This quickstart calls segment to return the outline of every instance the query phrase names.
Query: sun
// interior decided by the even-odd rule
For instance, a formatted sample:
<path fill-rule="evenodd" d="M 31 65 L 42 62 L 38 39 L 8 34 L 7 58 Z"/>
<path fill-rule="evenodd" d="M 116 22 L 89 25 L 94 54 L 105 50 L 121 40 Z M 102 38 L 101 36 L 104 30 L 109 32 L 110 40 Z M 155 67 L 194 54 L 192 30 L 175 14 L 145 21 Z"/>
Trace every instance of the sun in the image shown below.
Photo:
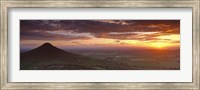
<path fill-rule="evenodd" d="M 171 45 L 170 44 L 165 42 L 153 42 L 149 44 L 150 46 L 156 48 L 161 49 L 166 47 Z"/>

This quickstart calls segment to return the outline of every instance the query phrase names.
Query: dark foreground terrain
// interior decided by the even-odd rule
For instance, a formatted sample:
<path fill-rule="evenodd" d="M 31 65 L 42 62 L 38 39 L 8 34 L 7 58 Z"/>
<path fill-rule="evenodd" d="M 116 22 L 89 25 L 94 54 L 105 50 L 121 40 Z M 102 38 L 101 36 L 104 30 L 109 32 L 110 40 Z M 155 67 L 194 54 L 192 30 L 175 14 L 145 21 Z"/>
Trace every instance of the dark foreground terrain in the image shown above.
<path fill-rule="evenodd" d="M 111 70 L 116 69 L 131 69 L 125 63 L 110 61 L 103 60 L 91 58 L 87 56 L 84 56 L 77 54 L 70 53 L 55 47 L 49 43 L 46 43 L 41 46 L 37 48 L 27 52 L 21 53 L 20 62 L 20 69 L 23 70 L 83 70 L 96 70 L 100 69 L 104 70 L 111 69 Z"/>
<path fill-rule="evenodd" d="M 129 51 L 117 53 L 108 51 L 95 51 L 95 53 L 92 51 L 73 51 L 67 52 L 58 48 L 54 46 L 49 43 L 46 43 L 35 49 L 25 52 L 21 53 L 20 58 L 20 69 L 23 70 L 179 70 L 180 68 L 179 55 L 169 56 L 165 56 L 168 52 L 164 53 L 161 52 L 151 53 L 148 51 L 146 51 L 146 56 L 143 51 L 140 53 L 139 51 L 133 52 L 134 51 L 128 52 Z M 174 59 L 174 56 L 178 57 L 174 60 L 171 60 L 172 58 Z M 157 54 L 161 54 L 160 55 L 154 56 L 152 56 Z M 143 58 L 139 58 L 142 56 L 140 55 L 144 55 Z M 155 59 L 159 59 L 156 62 Z M 147 57 L 149 58 L 145 58 L 145 56 Z M 163 61 L 158 61 L 161 60 Z"/>

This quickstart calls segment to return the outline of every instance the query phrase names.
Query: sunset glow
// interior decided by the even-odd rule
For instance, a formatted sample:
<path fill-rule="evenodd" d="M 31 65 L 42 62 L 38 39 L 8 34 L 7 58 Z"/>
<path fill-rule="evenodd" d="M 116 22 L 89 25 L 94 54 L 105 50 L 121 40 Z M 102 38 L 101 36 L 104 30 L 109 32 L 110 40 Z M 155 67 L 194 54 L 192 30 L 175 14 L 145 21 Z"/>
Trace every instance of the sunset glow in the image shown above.
<path fill-rule="evenodd" d="M 171 45 L 170 43 L 160 42 L 154 42 L 150 43 L 150 46 L 157 48 L 163 48 L 168 46 L 172 46 Z"/>
<path fill-rule="evenodd" d="M 176 47 L 179 48 L 180 42 L 180 32 L 179 27 L 180 29 L 180 24 L 179 20 L 21 20 L 20 24 L 21 46 L 23 46 L 23 48 L 31 48 L 36 47 L 46 42 L 50 42 L 55 45 L 63 48 L 74 47 L 103 47 L 118 47 L 145 48 L 160 49 Z"/>
<path fill-rule="evenodd" d="M 20 20 L 20 70 L 180 70 L 180 20 Z"/>

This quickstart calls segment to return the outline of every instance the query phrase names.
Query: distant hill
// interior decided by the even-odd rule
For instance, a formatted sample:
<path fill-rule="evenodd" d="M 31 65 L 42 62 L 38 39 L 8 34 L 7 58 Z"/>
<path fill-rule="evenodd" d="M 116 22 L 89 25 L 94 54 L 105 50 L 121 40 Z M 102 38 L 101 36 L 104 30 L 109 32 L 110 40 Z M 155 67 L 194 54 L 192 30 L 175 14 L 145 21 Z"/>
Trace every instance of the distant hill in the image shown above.
<path fill-rule="evenodd" d="M 20 69 L 23 70 L 106 70 L 123 69 L 127 69 L 125 63 L 124 64 L 121 62 L 117 62 L 106 60 L 102 60 L 91 58 L 90 57 L 72 53 L 68 52 L 65 51 L 56 47 L 49 43 L 44 43 L 44 44 L 34 49 L 20 54 Z"/>

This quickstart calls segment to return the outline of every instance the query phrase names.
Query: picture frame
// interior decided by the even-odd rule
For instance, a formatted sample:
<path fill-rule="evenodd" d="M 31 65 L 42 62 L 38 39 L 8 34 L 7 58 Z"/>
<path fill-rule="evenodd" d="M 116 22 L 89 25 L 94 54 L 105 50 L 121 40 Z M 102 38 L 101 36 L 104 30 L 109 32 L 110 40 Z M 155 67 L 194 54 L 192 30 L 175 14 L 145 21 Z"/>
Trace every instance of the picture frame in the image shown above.
<path fill-rule="evenodd" d="M 2 90 L 17 89 L 26 89 L 24 90 L 33 89 L 69 89 L 67 90 L 76 89 L 83 89 L 94 90 L 99 89 L 103 90 L 112 89 L 116 90 L 121 89 L 119 90 L 132 89 L 136 89 L 134 90 L 143 89 L 154 89 L 152 90 L 159 89 L 168 89 L 177 90 L 181 89 L 194 90 L 199 90 L 200 88 L 200 77 L 200 68 L 199 61 L 200 51 L 199 53 L 200 48 L 200 44 L 199 40 L 200 36 L 199 34 L 200 28 L 200 1 L 198 0 L 174 0 L 176 1 L 160 0 L 156 1 L 152 0 L 137 0 L 139 1 L 133 0 L 114 0 L 116 1 L 110 0 L 107 1 L 103 0 L 99 0 L 101 1 L 95 0 L 88 0 L 84 1 L 80 0 L 56 0 L 58 1 L 50 0 L 39 0 L 41 1 L 35 0 L 1 0 L 1 35 L 0 58 L 1 62 L 0 73 L 1 86 L 0 87 Z M 26 83 L 24 82 L 8 82 L 8 75 L 9 77 L 8 70 L 8 59 L 9 59 L 8 55 L 9 51 L 8 44 L 8 23 L 9 25 L 8 18 L 8 10 L 11 8 L 73 8 L 106 8 L 104 7 L 110 8 L 131 8 L 129 7 L 136 8 L 156 8 L 160 7 L 165 8 L 181 8 L 183 7 L 192 8 L 192 21 L 193 19 L 192 28 L 193 37 L 192 46 L 192 70 L 193 68 L 192 77 L 192 82 L 151 82 L 128 82 L 130 83 L 124 82 L 117 83 L 107 82 L 85 82 L 83 83 L 79 82 L 78 83 L 72 82 L 39 82 L 41 83 L 31 82 Z"/>

